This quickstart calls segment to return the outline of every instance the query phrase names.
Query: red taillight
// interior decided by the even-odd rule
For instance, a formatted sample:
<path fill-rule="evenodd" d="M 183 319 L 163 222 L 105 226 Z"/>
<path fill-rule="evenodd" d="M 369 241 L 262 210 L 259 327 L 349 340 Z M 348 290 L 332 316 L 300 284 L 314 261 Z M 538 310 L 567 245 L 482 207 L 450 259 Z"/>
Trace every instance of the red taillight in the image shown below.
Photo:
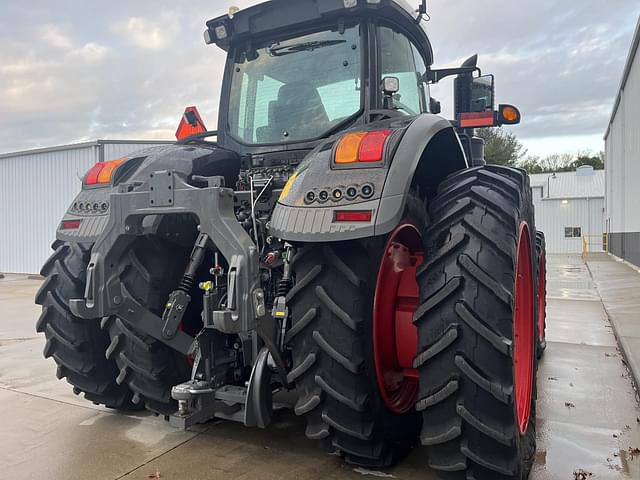
<path fill-rule="evenodd" d="M 334 222 L 370 222 L 372 218 L 372 211 L 358 211 L 351 210 L 347 211 L 334 211 Z"/>
<path fill-rule="evenodd" d="M 394 132 L 391 130 L 379 130 L 381 131 L 363 132 L 351 132 L 344 135 L 340 140 L 336 149 L 335 160 L 335 164 L 340 165 L 357 163 L 358 162 L 379 162 L 383 160 L 384 154 L 384 149 L 388 138 Z"/>
<path fill-rule="evenodd" d="M 487 111 L 485 112 L 477 112 L 461 113 L 459 120 L 459 128 L 471 128 L 492 127 L 496 125 L 495 113 L 492 111 Z"/>
<path fill-rule="evenodd" d="M 359 154 L 359 162 L 377 162 L 382 161 L 385 145 L 388 138 L 392 132 L 391 130 L 383 130 L 381 131 L 369 132 L 363 139 L 360 145 Z"/>
<path fill-rule="evenodd" d="M 67 221 L 62 221 L 61 225 L 61 229 L 64 230 L 74 230 L 79 228 L 82 222 L 82 220 L 65 220 Z"/>
<path fill-rule="evenodd" d="M 105 165 L 105 162 L 98 162 L 89 170 L 85 176 L 84 181 L 85 185 L 94 185 L 98 183 L 98 178 L 101 172 Z"/>
<path fill-rule="evenodd" d="M 84 185 L 108 184 L 112 182 L 113 175 L 119 166 L 123 164 L 128 159 L 118 159 L 105 162 L 98 162 L 89 170 L 85 176 L 84 181 Z"/>

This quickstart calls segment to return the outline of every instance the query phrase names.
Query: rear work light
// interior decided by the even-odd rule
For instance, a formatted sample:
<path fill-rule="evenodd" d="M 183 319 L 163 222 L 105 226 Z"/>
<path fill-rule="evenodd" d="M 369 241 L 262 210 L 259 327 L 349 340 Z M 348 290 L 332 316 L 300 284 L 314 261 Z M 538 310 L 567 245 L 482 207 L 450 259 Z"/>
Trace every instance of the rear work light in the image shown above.
<path fill-rule="evenodd" d="M 381 131 L 363 132 L 356 132 L 348 133 L 342 137 L 337 146 L 335 157 L 335 163 L 339 165 L 350 164 L 360 162 L 369 163 L 382 161 L 384 157 L 384 150 L 388 139 L 393 132 L 392 130 L 379 130 Z"/>
<path fill-rule="evenodd" d="M 347 210 L 343 211 L 334 211 L 334 222 L 370 222 L 372 219 L 372 210 L 364 211 Z"/>
<path fill-rule="evenodd" d="M 98 162 L 88 171 L 84 178 L 84 185 L 103 185 L 111 183 L 113 175 L 117 168 L 128 159 L 120 159 L 103 162 Z"/>

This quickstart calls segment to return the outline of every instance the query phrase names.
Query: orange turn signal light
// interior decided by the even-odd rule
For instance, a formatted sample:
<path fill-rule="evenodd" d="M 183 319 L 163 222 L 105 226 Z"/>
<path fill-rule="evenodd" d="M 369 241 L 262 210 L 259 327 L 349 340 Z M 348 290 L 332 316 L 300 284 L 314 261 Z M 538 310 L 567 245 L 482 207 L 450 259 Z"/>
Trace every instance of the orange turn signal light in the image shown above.
<path fill-rule="evenodd" d="M 519 110 L 513 105 L 504 104 L 499 106 L 498 118 L 500 124 L 512 125 L 520 123 L 521 119 L 521 115 Z"/>
<path fill-rule="evenodd" d="M 356 163 L 358 160 L 358 155 L 362 141 L 367 134 L 366 132 L 356 132 L 354 133 L 349 133 L 343 136 L 337 147 L 335 160 L 336 164 L 343 164 Z"/>
<path fill-rule="evenodd" d="M 89 170 L 85 176 L 84 181 L 84 185 L 108 184 L 112 182 L 113 175 L 117 168 L 127 160 L 125 157 L 121 159 L 113 160 L 105 162 L 98 162 Z"/>
<path fill-rule="evenodd" d="M 349 164 L 359 162 L 379 162 L 383 160 L 384 154 L 384 150 L 387 140 L 392 133 L 392 130 L 378 130 L 380 131 L 362 132 L 356 132 L 348 133 L 342 137 L 338 144 L 336 151 L 335 160 L 335 164 Z"/>

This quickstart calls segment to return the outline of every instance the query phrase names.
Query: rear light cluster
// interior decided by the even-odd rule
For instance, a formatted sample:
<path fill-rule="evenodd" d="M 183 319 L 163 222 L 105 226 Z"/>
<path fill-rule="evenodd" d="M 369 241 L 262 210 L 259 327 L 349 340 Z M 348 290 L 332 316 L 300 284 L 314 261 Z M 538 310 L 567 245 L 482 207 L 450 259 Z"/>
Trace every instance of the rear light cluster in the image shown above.
<path fill-rule="evenodd" d="M 324 203 L 330 199 L 336 202 L 340 201 L 344 199 L 351 201 L 355 200 L 360 197 L 364 199 L 368 199 L 372 197 L 374 193 L 374 185 L 367 183 L 361 186 L 359 185 L 352 185 L 346 188 L 342 187 L 326 188 L 321 189 L 318 191 L 312 190 L 306 193 L 305 198 L 305 203 L 310 204 L 315 202 Z"/>
<path fill-rule="evenodd" d="M 109 202 L 74 202 L 74 203 L 69 210 L 72 214 L 102 214 L 106 213 L 109 209 Z"/>
<path fill-rule="evenodd" d="M 114 173 L 119 166 L 124 163 L 127 159 L 123 158 L 124 159 L 113 160 L 105 162 L 98 162 L 88 171 L 84 178 L 84 184 L 87 185 L 110 184 Z"/>
<path fill-rule="evenodd" d="M 339 142 L 335 154 L 335 163 L 338 165 L 352 164 L 360 162 L 366 163 L 381 162 L 384 158 L 384 152 L 387 141 L 393 132 L 393 130 L 383 130 L 368 132 L 354 132 L 344 135 Z"/>

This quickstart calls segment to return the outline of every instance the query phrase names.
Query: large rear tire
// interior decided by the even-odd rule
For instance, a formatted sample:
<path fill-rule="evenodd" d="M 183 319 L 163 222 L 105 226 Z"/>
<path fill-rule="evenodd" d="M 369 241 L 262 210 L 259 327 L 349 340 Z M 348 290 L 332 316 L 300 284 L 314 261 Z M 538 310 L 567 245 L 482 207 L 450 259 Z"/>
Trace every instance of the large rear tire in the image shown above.
<path fill-rule="evenodd" d="M 57 375 L 59 379 L 65 378 L 73 387 L 76 394 L 83 393 L 87 400 L 116 409 L 129 409 L 135 406 L 131 403 L 132 393 L 125 385 L 120 385 L 115 381 L 118 371 L 114 362 L 105 358 L 104 352 L 109 343 L 109 336 L 100 329 L 100 319 L 88 320 L 76 317 L 72 314 L 68 306 L 69 299 L 83 299 L 86 276 L 86 270 L 91 254 L 91 245 L 57 241 L 51 246 L 55 251 L 42 268 L 41 274 L 45 279 L 36 296 L 35 302 L 43 307 L 41 315 L 36 323 L 36 331 L 45 334 L 46 340 L 44 351 L 45 358 L 53 357 L 57 365 Z"/>
<path fill-rule="evenodd" d="M 288 379 L 296 384 L 299 396 L 295 409 L 296 415 L 304 415 L 307 421 L 306 436 L 311 439 L 321 440 L 328 450 L 340 453 L 349 463 L 371 467 L 387 467 L 403 456 L 416 443 L 420 427 L 420 418 L 413 408 L 417 391 L 417 372 L 412 387 L 410 380 L 391 391 L 392 401 L 384 397 L 384 387 L 378 380 L 380 354 L 374 341 L 375 296 L 379 285 L 378 275 L 385 259 L 392 254 L 390 235 L 358 241 L 309 245 L 300 249 L 293 262 L 296 283 L 288 296 L 293 322 L 287 336 L 287 344 L 292 350 L 293 366 Z M 412 201 L 418 223 L 426 217 L 426 209 L 421 203 Z M 412 345 L 407 345 L 409 367 L 416 347 L 415 333 Z M 411 275 L 416 290 L 414 310 L 418 302 L 414 265 Z M 408 228 L 413 229 L 414 219 L 407 219 Z M 411 329 L 412 310 L 408 315 L 408 324 Z M 422 250 L 418 237 L 417 247 Z"/>
<path fill-rule="evenodd" d="M 431 222 L 426 234 L 426 259 L 418 275 L 422 302 L 415 315 L 419 336 L 419 352 L 414 363 L 420 372 L 420 391 L 417 409 L 422 412 L 423 422 L 421 440 L 428 448 L 430 466 L 449 478 L 483 480 L 527 479 L 535 454 L 535 368 L 535 248 L 533 214 L 528 177 L 524 171 L 504 167 L 488 166 L 470 169 L 455 174 L 443 182 L 430 206 Z"/>
<path fill-rule="evenodd" d="M 102 320 L 102 327 L 107 330 L 111 340 L 106 350 L 106 357 L 114 360 L 118 367 L 117 380 L 118 384 L 125 385 L 134 392 L 133 402 L 159 414 L 169 415 L 177 410 L 177 404 L 171 397 L 171 387 L 189 379 L 190 369 L 188 359 L 162 342 L 139 332 L 131 325 L 118 317 L 109 317 Z M 186 259 L 173 244 L 154 236 L 139 238 L 126 253 L 119 266 L 121 270 L 121 280 L 126 288 L 139 303 L 160 316 L 170 293 L 181 277 Z M 192 313 L 191 305 L 186 315 Z"/>

